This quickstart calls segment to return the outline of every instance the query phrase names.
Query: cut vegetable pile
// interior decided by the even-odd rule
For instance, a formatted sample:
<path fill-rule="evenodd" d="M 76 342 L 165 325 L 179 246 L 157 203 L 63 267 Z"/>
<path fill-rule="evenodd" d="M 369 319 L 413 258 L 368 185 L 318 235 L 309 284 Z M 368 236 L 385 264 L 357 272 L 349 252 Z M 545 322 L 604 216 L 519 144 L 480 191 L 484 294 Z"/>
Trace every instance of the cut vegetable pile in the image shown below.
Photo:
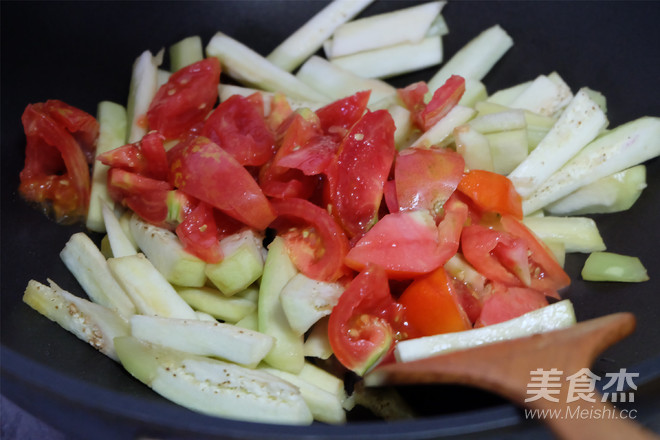
<path fill-rule="evenodd" d="M 91 234 L 75 233 L 62 249 L 61 258 L 90 299 L 77 297 L 48 279 L 48 285 L 30 280 L 23 301 L 125 367 L 129 373 L 166 398 L 197 412 L 234 419 L 283 424 L 344 423 L 354 404 L 366 405 L 364 396 L 348 395 L 343 378 L 358 378 L 382 363 L 408 361 L 464 348 L 566 327 L 576 322 L 573 307 L 561 294 L 571 281 L 562 268 L 566 252 L 590 253 L 581 277 L 595 281 L 642 282 L 649 278 L 639 258 L 608 252 L 594 221 L 585 215 L 622 211 L 633 205 L 646 186 L 645 162 L 660 155 L 660 117 L 645 117 L 609 128 L 604 96 L 584 86 L 574 93 L 556 71 L 490 94 L 481 81 L 515 42 L 499 25 L 485 30 L 445 62 L 441 42 L 451 29 L 441 15 L 446 2 L 435 1 L 369 17 L 358 17 L 372 0 L 334 0 L 266 57 L 220 31 L 205 44 L 195 35 L 169 47 L 170 72 L 161 67 L 166 53 L 143 52 L 134 63 L 127 105 L 101 101 L 96 118 L 57 99 L 27 106 L 22 119 L 28 143 L 19 192 L 28 200 L 42 204 L 59 222 L 83 220 Z M 427 80 L 396 89 L 383 79 L 437 65 L 437 73 Z"/>

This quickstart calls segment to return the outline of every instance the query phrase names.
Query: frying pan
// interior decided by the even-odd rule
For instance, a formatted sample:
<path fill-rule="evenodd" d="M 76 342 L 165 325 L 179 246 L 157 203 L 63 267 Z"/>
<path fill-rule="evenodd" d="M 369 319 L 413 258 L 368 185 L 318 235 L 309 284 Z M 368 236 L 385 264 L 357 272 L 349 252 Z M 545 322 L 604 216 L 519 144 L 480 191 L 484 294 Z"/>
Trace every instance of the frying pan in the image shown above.
<path fill-rule="evenodd" d="M 265 55 L 326 4 L 322 1 L 259 1 L 171 2 L 2 2 L 2 227 L 1 359 L 3 395 L 73 438 L 109 439 L 148 436 L 163 438 L 352 438 L 408 439 L 450 437 L 548 437 L 547 431 L 537 422 L 526 421 L 519 409 L 490 394 L 458 386 L 409 387 L 399 390 L 421 414 L 413 420 L 386 423 L 357 412 L 346 426 L 313 425 L 308 427 L 273 426 L 218 419 L 197 414 L 168 402 L 129 376 L 121 367 L 21 303 L 21 296 L 29 279 L 45 282 L 48 276 L 68 290 L 83 294 L 57 255 L 71 234 L 84 229 L 79 225 L 58 226 L 18 196 L 18 174 L 23 165 L 25 140 L 19 118 L 27 104 L 56 98 L 95 114 L 97 103 L 105 99 L 125 104 L 132 62 L 146 48 L 154 52 L 190 35 L 200 35 L 205 42 L 219 29 Z M 513 37 L 515 45 L 483 80 L 490 92 L 557 70 L 574 91 L 585 85 L 606 94 L 611 128 L 644 115 L 660 116 L 660 59 L 658 55 L 660 2 L 540 2 L 454 1 L 443 10 L 451 32 L 444 39 L 445 60 L 480 31 L 498 23 Z M 639 420 L 657 428 L 660 411 L 660 231 L 660 161 L 648 162 L 648 188 L 629 212 L 594 216 L 609 251 L 638 256 L 648 269 L 651 280 L 640 284 L 592 283 L 581 281 L 579 273 L 586 256 L 569 254 L 565 268 L 574 281 L 563 295 L 573 301 L 579 321 L 619 311 L 634 312 L 638 323 L 635 334 L 604 353 L 591 369 L 598 375 L 624 368 L 638 373 L 635 407 Z M 362 15 L 368 15 L 407 6 L 414 2 L 377 0 Z M 391 80 L 397 87 L 432 77 L 435 68 Z"/>

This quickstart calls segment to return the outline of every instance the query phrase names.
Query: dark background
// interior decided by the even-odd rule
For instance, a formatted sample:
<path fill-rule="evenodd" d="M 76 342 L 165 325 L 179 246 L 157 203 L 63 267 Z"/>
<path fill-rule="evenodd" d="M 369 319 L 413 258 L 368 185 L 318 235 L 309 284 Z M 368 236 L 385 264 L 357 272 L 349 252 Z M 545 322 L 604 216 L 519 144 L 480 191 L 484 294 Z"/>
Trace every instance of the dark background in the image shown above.
<path fill-rule="evenodd" d="M 130 377 L 119 366 L 21 303 L 21 295 L 30 278 L 45 282 L 48 276 L 66 289 L 82 293 L 57 255 L 72 233 L 83 229 L 79 226 L 57 226 L 19 198 L 17 190 L 25 142 L 19 117 L 27 104 L 56 98 L 95 114 L 98 101 L 109 100 L 125 104 L 133 60 L 145 49 L 155 52 L 190 35 L 200 35 L 206 43 L 218 29 L 265 55 L 324 5 L 322 1 L 265 1 L 171 2 L 4 2 L 0 3 L 1 29 L 2 202 L 1 237 L 1 282 L 2 394 L 73 438 L 122 438 L 136 435 L 241 438 L 312 436 L 344 438 L 433 438 L 478 432 L 478 436 L 523 435 L 548 436 L 536 423 L 523 422 L 517 409 L 490 395 L 458 387 L 428 387 L 403 391 L 426 415 L 417 421 L 393 423 L 355 422 L 341 428 L 321 425 L 299 428 L 257 425 L 200 416 L 167 402 Z M 514 38 L 514 46 L 484 80 L 489 93 L 556 70 L 575 91 L 585 85 L 606 94 L 611 128 L 644 115 L 660 116 L 659 72 L 660 2 L 453 1 L 442 10 L 451 31 L 444 41 L 445 59 L 484 29 L 498 23 Z M 597 374 L 626 368 L 640 373 L 636 407 L 641 420 L 659 429 L 660 321 L 659 250 L 660 164 L 656 158 L 648 164 L 648 188 L 629 212 L 595 217 L 609 251 L 639 256 L 648 269 L 652 280 L 642 284 L 584 283 L 578 277 L 585 255 L 569 255 L 566 268 L 574 281 L 564 294 L 573 301 L 580 320 L 620 311 L 633 311 L 639 320 L 636 334 L 606 352 L 592 368 Z M 371 14 L 414 4 L 405 1 L 376 1 L 364 14 Z M 398 86 L 429 79 L 436 69 L 392 80 Z"/>

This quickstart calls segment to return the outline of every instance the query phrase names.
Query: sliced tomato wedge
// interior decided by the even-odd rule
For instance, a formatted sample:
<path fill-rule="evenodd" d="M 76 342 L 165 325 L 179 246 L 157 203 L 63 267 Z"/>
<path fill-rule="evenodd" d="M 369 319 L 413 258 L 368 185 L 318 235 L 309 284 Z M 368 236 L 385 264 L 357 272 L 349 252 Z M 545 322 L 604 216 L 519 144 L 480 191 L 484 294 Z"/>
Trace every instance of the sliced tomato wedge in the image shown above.
<path fill-rule="evenodd" d="M 384 270 L 378 266 L 371 266 L 358 275 L 349 283 L 333 309 L 329 319 L 328 330 L 329 341 L 333 351 L 340 363 L 357 374 L 362 375 L 369 369 L 374 366 L 390 352 L 397 334 L 396 326 L 402 322 L 402 307 L 394 301 L 389 288 L 387 276 Z"/>
<path fill-rule="evenodd" d="M 398 95 L 401 99 L 406 107 L 412 114 L 412 119 L 415 125 L 423 131 L 427 131 L 455 107 L 459 102 L 465 91 L 465 81 L 463 77 L 456 75 L 452 75 L 444 84 L 435 91 L 427 104 L 424 97 L 429 93 L 428 85 L 424 82 L 420 82 L 414 83 L 402 89 L 397 90 Z"/>
<path fill-rule="evenodd" d="M 128 171 L 118 168 L 111 168 L 108 172 L 108 190 L 110 195 L 114 200 L 131 209 L 146 221 L 158 225 L 163 224 L 168 219 L 168 194 L 173 188 L 168 182 L 150 178 Z"/>
<path fill-rule="evenodd" d="M 427 83 L 420 80 L 419 82 L 413 83 L 405 87 L 406 88 L 397 89 L 397 94 L 405 106 L 411 113 L 411 119 L 417 128 L 422 129 L 424 124 L 420 117 L 421 112 L 426 108 L 425 96 L 429 91 Z"/>
<path fill-rule="evenodd" d="M 264 230 L 275 218 L 275 213 L 268 200 L 250 173 L 237 162 L 235 158 L 207 138 L 201 136 L 190 138 L 178 144 L 167 153 L 170 163 L 170 181 L 174 186 L 224 212 L 228 215 L 255 229 Z"/>
<path fill-rule="evenodd" d="M 161 134 L 156 131 L 150 131 L 139 141 L 135 143 L 122 146 L 98 155 L 97 160 L 110 167 L 118 168 L 152 178 L 159 180 L 168 180 L 169 166 L 166 151 L 163 144 L 164 138 Z"/>
<path fill-rule="evenodd" d="M 411 148 L 404 150 L 397 154 L 394 167 L 394 179 L 399 209 L 407 210 L 428 209 L 435 217 L 440 217 L 445 203 L 454 192 L 462 178 L 466 162 L 460 154 L 445 148 L 431 147 L 433 148 Z"/>
<path fill-rule="evenodd" d="M 293 112 L 292 108 L 285 95 L 280 92 L 275 92 L 270 103 L 270 111 L 266 118 L 267 124 L 269 128 L 273 133 L 277 133 L 280 126 Z"/>
<path fill-rule="evenodd" d="M 438 224 L 438 236 L 440 259 L 443 264 L 456 254 L 460 245 L 461 234 L 464 226 L 467 224 L 469 211 L 468 206 L 453 194 L 446 203 L 443 210 L 444 214 L 441 220 Z"/>
<path fill-rule="evenodd" d="M 444 84 L 435 91 L 430 101 L 419 114 L 419 119 L 421 124 L 421 128 L 425 131 L 429 129 L 453 109 L 459 102 L 465 91 L 465 79 L 458 75 L 452 75 Z"/>
<path fill-rule="evenodd" d="M 459 297 L 455 290 L 451 279 L 442 265 L 430 273 L 414 280 L 404 291 L 398 300 L 405 310 L 405 318 L 418 337 L 466 330 L 472 328 L 472 324 L 463 308 Z"/>
<path fill-rule="evenodd" d="M 88 158 L 93 156 L 98 135 L 98 124 L 92 116 L 61 101 L 51 100 L 44 103 L 29 104 L 21 117 L 27 141 L 25 163 L 20 175 L 19 193 L 29 201 L 39 203 L 47 214 L 52 214 L 56 221 L 64 223 L 74 222 L 85 216 L 89 202 L 90 180 Z"/>
<path fill-rule="evenodd" d="M 273 133 L 269 128 L 263 114 L 263 102 L 256 103 L 245 97 L 238 95 L 234 95 L 219 104 L 206 120 L 200 134 L 207 137 L 233 156 L 241 165 L 260 166 L 264 164 L 275 155 L 275 138 Z"/>
<path fill-rule="evenodd" d="M 378 213 L 383 195 L 383 186 L 391 170 L 395 154 L 394 135 L 395 126 L 391 115 L 385 109 L 372 112 L 368 112 L 355 123 L 340 145 L 336 159 L 329 165 L 327 174 L 329 203 L 332 207 L 332 213 L 350 237 L 360 236 L 367 232 L 378 221 Z"/>
<path fill-rule="evenodd" d="M 400 280 L 408 279 L 428 273 L 440 266 L 452 255 L 448 256 L 440 249 L 438 231 L 432 216 L 426 211 L 421 210 L 387 214 L 351 248 L 346 257 L 345 264 L 357 271 L 363 270 L 370 264 L 375 264 L 384 268 L 391 279 Z"/>
<path fill-rule="evenodd" d="M 311 278 L 322 281 L 335 281 L 344 274 L 344 260 L 349 248 L 348 240 L 340 227 L 326 210 L 306 200 L 293 198 L 271 201 L 278 217 L 272 225 L 284 239 L 290 256 L 294 264 L 302 273 Z"/>
<path fill-rule="evenodd" d="M 339 145 L 334 137 L 326 135 L 319 135 L 309 139 L 302 147 L 281 158 L 276 162 L 279 166 L 298 169 L 308 176 L 324 174 L 326 170 L 335 157 Z"/>
<path fill-rule="evenodd" d="M 517 275 L 512 272 L 502 263 L 498 257 L 497 252 L 504 252 L 500 249 L 504 247 L 510 250 L 516 247 L 520 250 L 524 250 L 522 242 L 516 240 L 508 234 L 482 225 L 470 225 L 463 228 L 461 239 L 461 249 L 464 256 L 469 263 L 479 272 L 489 279 L 502 283 L 508 286 L 521 286 L 524 284 Z"/>
<path fill-rule="evenodd" d="M 522 199 L 515 189 L 512 183 L 506 176 L 485 170 L 474 169 L 467 172 L 460 181 L 457 189 L 468 197 L 483 211 L 490 212 L 495 212 L 504 215 L 510 215 L 521 220 L 523 215 L 522 208 Z"/>
<path fill-rule="evenodd" d="M 490 279 L 508 286 L 517 287 L 528 287 L 542 292 L 546 295 L 558 297 L 557 290 L 564 288 L 570 284 L 570 279 L 545 246 L 518 220 L 510 216 L 503 216 L 498 230 L 480 225 L 471 225 L 463 229 L 461 241 L 462 252 L 466 259 L 481 273 Z"/>
<path fill-rule="evenodd" d="M 211 264 L 221 262 L 223 255 L 220 245 L 220 240 L 212 207 L 204 202 L 198 202 L 196 206 L 186 215 L 182 223 L 177 226 L 175 231 L 182 243 L 186 251 Z"/>
<path fill-rule="evenodd" d="M 221 67 L 217 58 L 211 57 L 197 62 L 181 69 L 171 75 L 167 83 L 161 86 L 157 92 L 147 112 L 147 120 L 150 129 L 158 131 L 168 139 L 175 139 L 179 138 L 192 128 L 201 123 L 213 108 L 217 100 L 218 94 L 218 87 L 221 71 Z"/>
<path fill-rule="evenodd" d="M 550 296 L 558 297 L 556 291 L 560 290 L 570 285 L 571 279 L 561 266 L 557 261 L 552 253 L 544 243 L 518 219 L 512 216 L 504 216 L 501 219 L 501 224 L 504 231 L 524 241 L 527 252 L 530 277 L 530 287 L 543 292 Z"/>
<path fill-rule="evenodd" d="M 282 165 L 281 161 L 302 148 L 311 139 L 321 135 L 318 117 L 311 110 L 305 109 L 300 112 L 293 113 L 288 120 L 282 123 L 282 138 L 281 143 L 273 159 L 261 168 L 259 174 L 259 183 L 265 194 L 271 197 L 284 198 L 290 197 L 308 199 L 314 191 L 316 180 L 313 176 L 306 176 L 301 170 Z"/>
<path fill-rule="evenodd" d="M 491 292 L 484 301 L 479 318 L 475 324 L 475 327 L 480 327 L 495 324 L 515 318 L 524 314 L 548 305 L 548 301 L 543 293 L 533 289 L 521 287 L 507 287 L 495 284 Z"/>
<path fill-rule="evenodd" d="M 316 111 L 320 121 L 321 127 L 324 133 L 332 135 L 338 140 L 342 139 L 346 135 L 350 129 L 362 116 L 366 110 L 371 92 L 371 90 L 358 92 L 345 98 L 337 100 L 321 108 Z"/>

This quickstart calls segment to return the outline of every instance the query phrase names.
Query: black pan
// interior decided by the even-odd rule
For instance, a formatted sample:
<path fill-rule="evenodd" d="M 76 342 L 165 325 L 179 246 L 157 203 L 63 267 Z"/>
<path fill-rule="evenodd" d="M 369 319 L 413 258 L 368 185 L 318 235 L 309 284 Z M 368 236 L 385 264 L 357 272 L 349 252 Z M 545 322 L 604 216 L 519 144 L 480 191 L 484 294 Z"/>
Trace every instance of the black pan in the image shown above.
<path fill-rule="evenodd" d="M 47 277 L 73 292 L 82 293 L 57 256 L 66 241 L 81 226 L 56 226 L 17 195 L 18 177 L 24 158 L 24 138 L 19 117 L 27 104 L 57 98 L 95 114 L 97 102 L 105 99 L 125 104 L 132 62 L 145 49 L 156 51 L 190 35 L 201 35 L 206 42 L 218 29 L 244 42 L 264 55 L 323 6 L 323 1 L 264 1 L 164 2 L 2 2 L 2 328 L 2 394 L 74 438 L 129 438 L 137 436 L 215 438 L 434 438 L 446 436 L 549 436 L 539 423 L 525 420 L 520 410 L 494 396 L 462 387 L 414 387 L 400 390 L 422 413 L 413 421 L 383 423 L 357 413 L 346 426 L 313 425 L 299 428 L 235 422 L 196 414 L 168 402 L 133 379 L 116 364 L 24 305 L 20 299 L 29 278 L 45 282 Z M 516 44 L 484 80 L 490 92 L 557 70 L 574 91 L 585 85 L 605 93 L 612 127 L 644 115 L 660 116 L 660 52 L 660 2 L 456 2 L 449 3 L 443 11 L 452 32 L 444 40 L 446 58 L 479 32 L 497 23 L 510 33 Z M 610 251 L 639 256 L 649 271 L 652 280 L 641 284 L 586 283 L 578 277 L 585 255 L 569 255 L 566 268 L 574 281 L 564 294 L 573 301 L 580 320 L 620 311 L 634 312 L 639 326 L 633 336 L 604 353 L 592 369 L 599 375 L 624 368 L 638 373 L 636 401 L 628 405 L 643 423 L 656 423 L 660 413 L 660 252 L 660 161 L 648 163 L 648 187 L 638 202 L 629 212 L 595 217 Z M 412 4 L 405 1 L 376 1 L 364 14 L 371 14 Z M 396 86 L 430 78 L 434 69 L 394 80 Z"/>

